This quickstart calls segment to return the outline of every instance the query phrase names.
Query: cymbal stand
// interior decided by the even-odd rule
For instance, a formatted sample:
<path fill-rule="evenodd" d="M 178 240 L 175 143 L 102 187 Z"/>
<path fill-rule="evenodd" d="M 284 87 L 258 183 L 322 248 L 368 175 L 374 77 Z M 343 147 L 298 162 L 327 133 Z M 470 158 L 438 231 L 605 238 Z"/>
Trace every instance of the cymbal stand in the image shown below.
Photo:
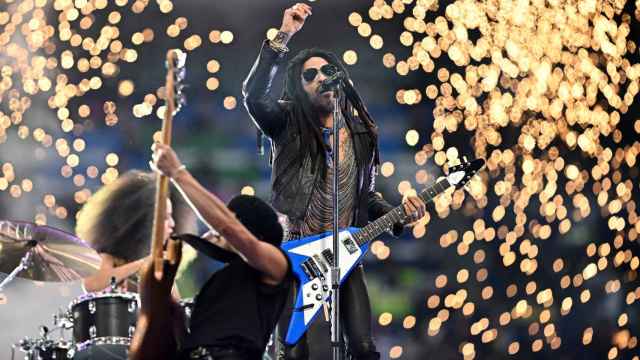
<path fill-rule="evenodd" d="M 18 266 L 0 283 L 0 291 L 10 282 L 23 270 L 27 269 L 32 263 L 31 258 L 32 252 L 28 251 L 22 258 Z"/>

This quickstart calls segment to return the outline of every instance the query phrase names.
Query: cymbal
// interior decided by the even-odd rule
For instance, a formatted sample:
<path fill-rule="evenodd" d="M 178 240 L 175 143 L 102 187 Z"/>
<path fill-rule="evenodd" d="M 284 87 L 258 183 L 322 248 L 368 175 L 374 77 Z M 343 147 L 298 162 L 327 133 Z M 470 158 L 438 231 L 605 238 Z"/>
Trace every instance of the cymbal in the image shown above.
<path fill-rule="evenodd" d="M 0 272 L 7 274 L 19 265 L 23 257 L 30 251 L 30 265 L 16 276 L 31 280 L 53 282 L 63 282 L 77 280 L 94 274 L 100 266 L 100 258 L 96 251 L 89 246 L 86 242 L 67 232 L 48 226 L 19 221 L 0 221 Z"/>

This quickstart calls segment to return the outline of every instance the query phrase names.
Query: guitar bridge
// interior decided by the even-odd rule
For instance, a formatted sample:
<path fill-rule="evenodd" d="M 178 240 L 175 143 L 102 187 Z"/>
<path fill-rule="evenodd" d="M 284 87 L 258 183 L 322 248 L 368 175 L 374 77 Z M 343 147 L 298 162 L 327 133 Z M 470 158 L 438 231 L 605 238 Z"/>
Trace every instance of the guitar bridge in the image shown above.
<path fill-rule="evenodd" d="M 309 262 L 308 263 L 315 275 L 315 277 L 324 277 L 324 273 L 321 271 L 319 267 L 316 263 L 311 257 L 307 262 Z"/>
<path fill-rule="evenodd" d="M 307 276 L 309 279 L 313 279 L 316 277 L 314 276 L 312 268 L 307 264 L 306 260 L 304 263 L 303 261 L 300 265 L 303 271 Z"/>

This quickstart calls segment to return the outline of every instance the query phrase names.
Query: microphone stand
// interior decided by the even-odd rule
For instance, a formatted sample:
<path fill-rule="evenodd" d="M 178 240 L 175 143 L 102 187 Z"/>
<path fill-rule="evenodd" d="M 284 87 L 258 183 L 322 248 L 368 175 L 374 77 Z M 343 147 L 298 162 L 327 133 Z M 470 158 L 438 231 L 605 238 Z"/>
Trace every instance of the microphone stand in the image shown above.
<path fill-rule="evenodd" d="M 340 278 L 339 255 L 339 204 L 338 200 L 339 188 L 339 125 L 342 119 L 342 115 L 340 106 L 342 93 L 341 89 L 342 83 L 340 80 L 333 89 L 334 98 L 333 121 L 333 149 L 332 153 L 333 175 L 333 249 L 333 263 L 331 267 L 332 288 L 331 299 L 331 341 L 333 360 L 342 360 L 341 346 L 342 336 L 340 325 L 340 311 L 339 292 Z"/>

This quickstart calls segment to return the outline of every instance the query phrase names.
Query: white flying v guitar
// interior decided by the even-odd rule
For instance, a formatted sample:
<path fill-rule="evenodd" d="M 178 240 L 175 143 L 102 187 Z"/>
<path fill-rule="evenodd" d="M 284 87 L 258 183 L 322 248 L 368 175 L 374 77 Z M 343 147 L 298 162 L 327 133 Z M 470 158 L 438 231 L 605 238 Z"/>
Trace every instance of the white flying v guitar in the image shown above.
<path fill-rule="evenodd" d="M 333 232 L 324 233 L 293 240 L 283 243 L 281 247 L 285 251 L 291 262 L 293 272 L 298 281 L 298 285 L 295 303 L 285 340 L 288 345 L 294 345 L 306 331 L 308 327 L 318 314 L 324 303 L 330 299 L 330 286 L 332 282 L 330 269 L 333 263 Z M 396 223 L 403 221 L 406 217 L 403 206 L 398 206 L 383 216 L 360 229 L 352 227 L 339 231 L 340 246 L 339 251 L 340 285 L 369 250 L 369 242 L 392 227 Z M 450 168 L 449 175 L 423 191 L 418 195 L 427 203 L 433 201 L 435 197 L 452 186 L 460 189 L 484 166 L 485 160 L 477 159 Z"/>

